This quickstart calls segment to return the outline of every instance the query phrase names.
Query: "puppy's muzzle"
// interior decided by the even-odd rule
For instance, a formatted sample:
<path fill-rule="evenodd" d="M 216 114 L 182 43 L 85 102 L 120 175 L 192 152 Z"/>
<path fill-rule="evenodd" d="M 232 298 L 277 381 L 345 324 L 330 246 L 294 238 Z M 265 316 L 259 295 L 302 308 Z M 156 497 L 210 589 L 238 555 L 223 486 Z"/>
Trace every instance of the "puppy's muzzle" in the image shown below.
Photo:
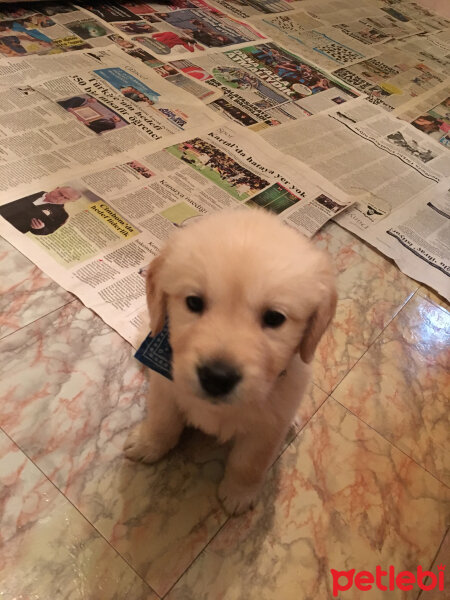
<path fill-rule="evenodd" d="M 233 390 L 242 378 L 241 372 L 233 366 L 223 361 L 216 360 L 203 363 L 197 367 L 197 375 L 201 386 L 208 396 L 215 398 L 219 398 L 225 396 Z"/>

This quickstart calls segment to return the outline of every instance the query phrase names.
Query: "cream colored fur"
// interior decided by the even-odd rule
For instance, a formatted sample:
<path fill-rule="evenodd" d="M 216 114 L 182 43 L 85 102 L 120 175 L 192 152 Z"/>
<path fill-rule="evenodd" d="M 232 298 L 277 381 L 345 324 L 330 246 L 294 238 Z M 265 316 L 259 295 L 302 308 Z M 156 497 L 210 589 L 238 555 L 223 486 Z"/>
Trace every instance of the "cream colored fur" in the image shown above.
<path fill-rule="evenodd" d="M 291 424 L 310 379 L 310 364 L 317 344 L 335 313 L 336 297 L 334 281 L 328 257 L 273 215 L 261 210 L 234 210 L 207 217 L 173 234 L 159 256 L 150 265 L 147 276 L 148 301 L 153 332 L 160 331 L 168 314 L 173 355 L 173 382 L 152 372 L 146 420 L 132 433 L 125 447 L 126 457 L 147 462 L 157 461 L 176 445 L 185 425 L 190 424 L 223 441 L 234 440 L 224 477 L 219 487 L 219 498 L 229 514 L 239 514 L 254 504 L 262 486 L 266 472 L 276 456 Z M 202 361 L 215 359 L 229 361 L 240 368 L 242 378 L 226 399 L 219 402 L 207 396 L 199 383 L 196 368 Z M 269 309 L 283 313 L 287 320 L 278 328 L 263 327 L 262 316 Z M 202 296 L 206 309 L 200 314 L 188 311 L 185 299 L 191 295 Z"/>

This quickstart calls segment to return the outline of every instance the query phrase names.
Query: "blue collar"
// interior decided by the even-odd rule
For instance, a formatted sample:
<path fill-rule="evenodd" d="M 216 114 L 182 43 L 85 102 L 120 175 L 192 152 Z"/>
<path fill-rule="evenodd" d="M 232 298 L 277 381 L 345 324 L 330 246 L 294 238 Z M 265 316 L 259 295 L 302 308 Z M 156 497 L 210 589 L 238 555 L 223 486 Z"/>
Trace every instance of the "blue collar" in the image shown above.
<path fill-rule="evenodd" d="M 162 330 L 156 335 L 152 337 L 151 332 L 146 338 L 135 354 L 135 358 L 146 366 L 167 378 L 172 380 L 172 350 L 169 339 L 169 329 L 167 320 Z"/>

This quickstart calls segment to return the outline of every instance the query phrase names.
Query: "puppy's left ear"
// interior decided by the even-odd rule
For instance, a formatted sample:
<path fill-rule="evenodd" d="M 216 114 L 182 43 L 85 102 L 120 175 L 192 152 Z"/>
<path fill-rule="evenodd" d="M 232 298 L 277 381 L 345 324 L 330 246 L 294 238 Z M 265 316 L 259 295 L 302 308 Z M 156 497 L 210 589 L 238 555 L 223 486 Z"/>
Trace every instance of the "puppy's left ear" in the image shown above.
<path fill-rule="evenodd" d="M 306 363 L 310 363 L 314 356 L 315 351 L 319 342 L 335 315 L 337 302 L 337 293 L 334 281 L 331 276 L 327 281 L 321 283 L 321 298 L 319 303 L 309 319 L 299 347 L 300 358 Z"/>
<path fill-rule="evenodd" d="M 150 315 L 151 327 L 153 336 L 159 333 L 163 328 L 165 323 L 167 307 L 167 296 L 162 289 L 161 280 L 161 271 L 165 261 L 165 254 L 164 251 L 153 260 L 148 267 L 146 274 L 146 283 L 147 303 Z"/>

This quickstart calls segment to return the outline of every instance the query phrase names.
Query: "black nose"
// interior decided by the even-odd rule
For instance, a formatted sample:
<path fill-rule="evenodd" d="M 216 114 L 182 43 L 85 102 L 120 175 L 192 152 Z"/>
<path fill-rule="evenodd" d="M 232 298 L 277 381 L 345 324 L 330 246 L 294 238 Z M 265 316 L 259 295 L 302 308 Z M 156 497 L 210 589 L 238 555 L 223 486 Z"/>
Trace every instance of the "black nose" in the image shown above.
<path fill-rule="evenodd" d="M 216 397 L 226 395 L 234 388 L 241 378 L 240 372 L 234 367 L 222 361 L 215 361 L 211 362 L 205 363 L 197 367 L 197 372 L 200 383 L 203 389 L 209 396 Z"/>

